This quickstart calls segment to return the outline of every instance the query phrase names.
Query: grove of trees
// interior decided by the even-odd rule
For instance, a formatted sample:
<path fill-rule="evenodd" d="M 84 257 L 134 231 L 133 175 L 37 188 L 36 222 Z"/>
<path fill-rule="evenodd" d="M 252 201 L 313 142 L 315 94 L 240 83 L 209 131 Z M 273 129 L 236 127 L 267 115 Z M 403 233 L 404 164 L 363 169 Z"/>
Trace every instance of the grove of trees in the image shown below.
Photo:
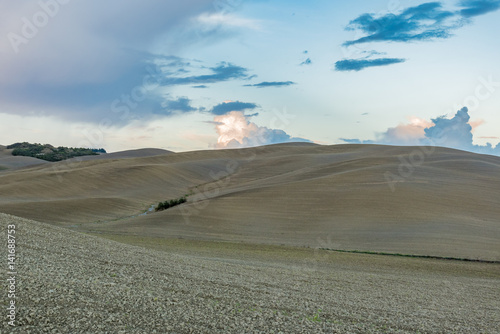
<path fill-rule="evenodd" d="M 155 209 L 155 211 L 162 211 L 181 204 L 186 202 L 187 200 L 185 196 L 180 198 L 169 200 L 171 201 L 160 202 Z"/>
<path fill-rule="evenodd" d="M 107 153 L 103 148 L 98 149 L 82 148 L 57 147 L 47 144 L 33 144 L 26 142 L 22 143 L 17 143 L 7 146 L 7 149 L 13 149 L 12 155 L 17 156 L 27 156 L 53 162 L 60 161 L 80 156 L 93 155 L 97 155 L 100 153 Z"/>

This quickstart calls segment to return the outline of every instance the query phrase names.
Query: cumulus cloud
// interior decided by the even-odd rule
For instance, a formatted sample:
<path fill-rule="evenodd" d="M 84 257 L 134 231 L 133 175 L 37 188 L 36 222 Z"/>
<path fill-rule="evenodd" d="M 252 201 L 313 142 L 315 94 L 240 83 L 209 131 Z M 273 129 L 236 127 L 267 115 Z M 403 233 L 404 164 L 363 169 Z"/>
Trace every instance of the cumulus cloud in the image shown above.
<path fill-rule="evenodd" d="M 376 135 L 376 140 L 372 140 L 362 141 L 358 139 L 351 139 L 342 138 L 340 139 L 347 143 L 364 144 L 372 144 L 376 143 L 381 144 L 413 145 L 420 145 L 424 137 L 425 139 L 425 129 L 435 125 L 431 122 L 417 117 L 409 117 L 409 123 L 401 123 L 395 127 L 389 128 L 384 132 Z"/>
<path fill-rule="evenodd" d="M 291 81 L 283 81 L 279 82 L 263 82 L 256 84 L 248 84 L 243 86 L 250 87 L 264 88 L 271 87 L 281 87 L 288 86 L 296 84 L 295 82 Z"/>
<path fill-rule="evenodd" d="M 380 142 L 389 144 L 394 143 L 398 143 L 401 145 L 419 145 L 425 136 L 425 129 L 432 127 L 435 123 L 416 117 L 410 117 L 410 122 L 407 124 L 400 124 L 396 127 L 390 128 L 385 132 L 379 135 L 377 139 Z"/>
<path fill-rule="evenodd" d="M 500 144 L 495 147 L 490 143 L 485 144 L 487 145 L 477 145 L 473 144 L 473 131 L 474 129 L 470 121 L 470 117 L 468 113 L 468 108 L 464 107 L 458 111 L 454 117 L 450 119 L 443 117 L 439 117 L 433 120 L 434 126 L 425 129 L 426 140 L 437 145 L 486 154 L 491 154 L 500 155 Z"/>
<path fill-rule="evenodd" d="M 472 127 L 469 123 L 470 117 L 468 113 L 468 109 L 465 107 L 457 111 L 454 117 L 450 119 L 445 118 L 444 116 L 433 119 L 434 126 L 425 129 L 425 137 L 432 140 L 437 143 L 444 143 L 447 147 L 470 149 L 475 145 L 472 144 L 473 138 L 472 131 Z"/>
<path fill-rule="evenodd" d="M 374 67 L 385 66 L 405 62 L 405 59 L 395 58 L 380 58 L 376 59 L 348 59 L 335 62 L 335 71 L 359 71 L 369 67 Z"/>
<path fill-rule="evenodd" d="M 376 140 L 362 141 L 358 139 L 340 139 L 347 143 L 381 144 L 400 145 L 426 145 L 441 146 L 464 150 L 479 153 L 500 155 L 500 144 L 495 147 L 489 143 L 482 146 L 473 144 L 473 133 L 475 128 L 483 123 L 483 120 L 475 121 L 471 121 L 468 109 L 465 107 L 457 111 L 453 118 L 447 118 L 444 116 L 438 117 L 429 121 L 414 117 L 411 120 L 409 124 L 401 124 L 394 128 L 390 128 L 385 132 L 377 136 Z"/>
<path fill-rule="evenodd" d="M 307 139 L 292 137 L 284 131 L 279 129 L 268 129 L 270 128 L 260 126 L 248 120 L 249 116 L 245 116 L 243 112 L 239 111 L 232 111 L 224 115 L 214 117 L 214 123 L 219 137 L 215 148 L 234 148 L 249 147 L 290 142 L 312 142 Z"/>
<path fill-rule="evenodd" d="M 258 107 L 258 105 L 254 103 L 248 103 L 237 101 L 226 101 L 213 107 L 210 111 L 212 114 L 219 115 L 223 115 L 231 111 L 243 111 L 245 110 L 254 109 Z"/>

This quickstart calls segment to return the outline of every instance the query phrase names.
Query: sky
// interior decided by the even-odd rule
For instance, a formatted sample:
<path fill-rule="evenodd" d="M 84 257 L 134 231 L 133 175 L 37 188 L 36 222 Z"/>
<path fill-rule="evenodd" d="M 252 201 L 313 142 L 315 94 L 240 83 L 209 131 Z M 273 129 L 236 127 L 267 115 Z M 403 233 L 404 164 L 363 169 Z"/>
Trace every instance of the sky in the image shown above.
<path fill-rule="evenodd" d="M 105 2 L 74 0 L 28 0 L 0 2 L 0 145 L 24 141 L 78 147 L 105 148 L 108 152 L 151 147 L 180 151 L 246 147 L 286 142 L 311 142 L 326 145 L 353 143 L 373 143 L 393 145 L 437 145 L 500 156 L 500 80 L 499 52 L 500 0 L 417 1 L 409 0 L 298 1 L 294 0 L 215 0 L 151 1 L 109 0 Z"/>

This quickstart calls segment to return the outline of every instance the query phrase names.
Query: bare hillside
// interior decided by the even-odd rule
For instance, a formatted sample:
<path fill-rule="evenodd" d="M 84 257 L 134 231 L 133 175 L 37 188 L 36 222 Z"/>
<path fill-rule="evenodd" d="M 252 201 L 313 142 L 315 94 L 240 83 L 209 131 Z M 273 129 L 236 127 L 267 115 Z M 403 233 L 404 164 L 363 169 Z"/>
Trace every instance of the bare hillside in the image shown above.
<path fill-rule="evenodd" d="M 0 145 L 0 171 L 9 169 L 20 168 L 24 167 L 29 166 L 44 164 L 48 163 L 47 161 L 30 157 L 18 156 L 12 156 L 12 149 L 8 149 L 4 146 Z"/>
<path fill-rule="evenodd" d="M 285 144 L 238 150 L 202 151 L 160 155 L 152 157 L 61 163 L 35 167 L 13 173 L 5 172 L 0 175 L 0 211 L 86 230 L 110 233 L 197 239 L 235 241 L 317 247 L 320 236 L 332 240 L 323 248 L 349 249 L 500 260 L 500 158 L 441 148 L 424 148 L 365 145 L 347 145 L 329 146 Z M 186 204 L 162 212 L 136 216 L 159 201 L 180 197 L 190 194 Z"/>
<path fill-rule="evenodd" d="M 298 333 L 494 333 L 499 327 L 498 283 L 500 279 L 498 265 L 452 261 L 412 259 L 354 254 L 343 254 L 282 247 L 255 247 L 212 243 L 208 255 L 199 244 L 189 242 L 161 251 L 127 245 L 0 213 L 1 236 L 6 240 L 6 226 L 15 224 L 17 259 L 15 328 L 2 321 L 1 333 L 269 333 L 273 332 Z M 163 243 L 153 240 L 153 245 L 161 247 Z M 7 299 L 2 299 L 2 307 L 5 311 Z"/>

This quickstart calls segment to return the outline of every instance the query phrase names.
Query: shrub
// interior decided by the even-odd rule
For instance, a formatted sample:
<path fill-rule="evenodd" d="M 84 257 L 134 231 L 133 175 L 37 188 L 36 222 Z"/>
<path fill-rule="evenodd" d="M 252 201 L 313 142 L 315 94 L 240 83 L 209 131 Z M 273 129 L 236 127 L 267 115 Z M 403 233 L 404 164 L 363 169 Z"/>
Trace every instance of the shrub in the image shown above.
<path fill-rule="evenodd" d="M 187 200 L 186 196 L 184 196 L 182 197 L 177 199 L 173 199 L 169 201 L 159 202 L 159 203 L 155 209 L 155 211 L 162 211 L 181 204 L 187 202 Z"/>

